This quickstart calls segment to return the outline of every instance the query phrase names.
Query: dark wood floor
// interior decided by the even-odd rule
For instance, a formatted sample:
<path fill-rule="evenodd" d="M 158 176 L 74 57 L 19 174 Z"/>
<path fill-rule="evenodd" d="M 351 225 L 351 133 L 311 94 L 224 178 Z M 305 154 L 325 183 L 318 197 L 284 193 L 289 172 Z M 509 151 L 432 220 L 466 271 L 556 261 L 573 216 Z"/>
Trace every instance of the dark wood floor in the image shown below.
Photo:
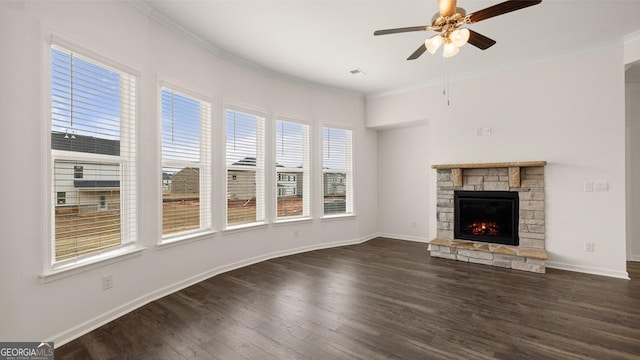
<path fill-rule="evenodd" d="M 378 238 L 363 244 L 316 251 L 270 260 L 220 275 L 149 304 L 55 350 L 55 360 L 73 359 L 408 359 L 640 359 L 640 263 L 628 263 L 632 281 L 548 269 L 548 274 L 543 275 L 428 257 L 425 244 Z"/>

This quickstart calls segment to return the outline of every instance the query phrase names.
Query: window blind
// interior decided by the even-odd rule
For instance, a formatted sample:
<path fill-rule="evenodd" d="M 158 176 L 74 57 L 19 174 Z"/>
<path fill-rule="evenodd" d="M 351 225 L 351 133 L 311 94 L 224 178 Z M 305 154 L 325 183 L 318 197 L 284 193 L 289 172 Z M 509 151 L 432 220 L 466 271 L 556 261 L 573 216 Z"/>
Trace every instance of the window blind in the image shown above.
<path fill-rule="evenodd" d="M 211 181 L 210 150 L 211 104 L 163 87 L 161 91 L 161 114 L 162 124 L 161 128 L 162 160 L 162 233 L 165 238 L 169 238 L 173 235 L 185 235 L 189 233 L 210 230 L 212 226 L 211 203 L 210 198 Z"/>
<path fill-rule="evenodd" d="M 323 146 L 323 207 L 325 215 L 351 213 L 353 212 L 352 146 L 352 130 L 324 127 L 322 136 Z"/>
<path fill-rule="evenodd" d="M 133 75 L 53 44 L 50 49 L 50 93 L 52 176 L 53 181 L 51 194 L 52 212 L 52 263 L 83 257 L 134 242 L 136 238 L 135 163 L 135 107 L 136 79 Z"/>
<path fill-rule="evenodd" d="M 309 125 L 280 120 L 276 120 L 275 125 L 275 155 L 276 163 L 275 167 L 276 179 L 276 218 L 307 217 L 310 213 L 309 146 Z"/>
<path fill-rule="evenodd" d="M 227 109 L 225 113 L 226 129 L 226 155 L 227 177 L 227 225 L 237 225 L 264 221 L 265 217 L 264 192 L 264 129 L 265 118 L 255 115 Z"/>

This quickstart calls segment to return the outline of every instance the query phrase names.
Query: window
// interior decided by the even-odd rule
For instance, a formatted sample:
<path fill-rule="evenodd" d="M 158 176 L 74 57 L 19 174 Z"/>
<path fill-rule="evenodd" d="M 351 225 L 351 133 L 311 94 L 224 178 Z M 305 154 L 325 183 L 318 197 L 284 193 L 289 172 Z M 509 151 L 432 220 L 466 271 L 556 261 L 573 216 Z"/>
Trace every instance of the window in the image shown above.
<path fill-rule="evenodd" d="M 187 235 L 191 233 L 211 230 L 212 225 L 211 202 L 211 179 L 210 152 L 211 104 L 180 93 L 168 88 L 161 88 L 161 128 L 163 193 L 162 194 L 162 233 L 165 238 L 178 235 Z"/>
<path fill-rule="evenodd" d="M 50 47 L 50 92 L 52 179 L 52 199 L 51 262 L 56 265 L 136 242 L 135 162 L 135 106 L 136 78 L 132 75 L 56 45 Z"/>
<path fill-rule="evenodd" d="M 309 125 L 292 122 L 277 120 L 275 124 L 275 155 L 276 163 L 275 167 L 276 177 L 276 219 L 282 219 L 300 217 L 309 217 L 310 210 L 309 151 Z"/>
<path fill-rule="evenodd" d="M 74 165 L 74 178 L 77 179 L 82 179 L 83 177 L 83 166 L 76 165 L 75 167 Z"/>
<path fill-rule="evenodd" d="M 225 113 L 226 123 L 226 156 L 227 178 L 227 226 L 231 226 L 261 222 L 265 221 L 264 186 L 264 140 L 265 118 L 258 116 L 227 109 Z"/>
<path fill-rule="evenodd" d="M 322 136 L 323 146 L 323 203 L 324 215 L 347 214 L 353 213 L 353 187 L 352 164 L 352 131 L 343 129 L 324 127 Z"/>
<path fill-rule="evenodd" d="M 56 204 L 59 205 L 65 205 L 66 203 L 66 192 L 57 192 L 56 199 L 57 197 L 57 201 Z"/>

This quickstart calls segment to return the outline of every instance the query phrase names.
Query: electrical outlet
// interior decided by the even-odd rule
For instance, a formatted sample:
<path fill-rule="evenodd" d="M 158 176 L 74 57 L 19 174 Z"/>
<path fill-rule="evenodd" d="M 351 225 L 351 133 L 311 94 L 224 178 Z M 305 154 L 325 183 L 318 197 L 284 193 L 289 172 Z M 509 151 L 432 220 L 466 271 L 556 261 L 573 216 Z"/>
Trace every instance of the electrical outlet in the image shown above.
<path fill-rule="evenodd" d="M 592 242 L 585 242 L 584 247 L 584 251 L 587 252 L 594 252 L 594 248 L 595 244 Z"/>
<path fill-rule="evenodd" d="M 492 134 L 492 128 L 490 127 L 486 127 L 488 128 L 484 128 L 484 135 L 487 136 L 491 136 Z"/>
<path fill-rule="evenodd" d="M 584 192 L 593 192 L 594 190 L 594 183 L 591 181 L 585 181 L 584 184 Z"/>
<path fill-rule="evenodd" d="M 103 291 L 107 290 L 113 287 L 113 279 L 111 274 L 107 274 L 109 275 L 104 275 L 102 279 L 102 287 Z"/>
<path fill-rule="evenodd" d="M 476 131 L 476 136 L 483 136 L 483 128 L 477 128 Z"/>

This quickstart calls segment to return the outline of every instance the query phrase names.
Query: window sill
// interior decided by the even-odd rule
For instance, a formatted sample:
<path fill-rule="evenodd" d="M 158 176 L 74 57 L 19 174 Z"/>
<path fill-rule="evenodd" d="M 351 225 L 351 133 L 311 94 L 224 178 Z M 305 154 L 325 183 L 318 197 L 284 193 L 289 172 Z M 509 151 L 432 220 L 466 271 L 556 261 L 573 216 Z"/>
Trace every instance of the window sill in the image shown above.
<path fill-rule="evenodd" d="M 273 224 L 273 226 L 277 226 L 291 224 L 311 223 L 314 220 L 310 217 L 299 217 L 297 218 L 292 218 L 282 219 L 276 220 Z"/>
<path fill-rule="evenodd" d="M 322 221 L 345 220 L 350 219 L 355 219 L 357 214 L 353 213 L 349 213 L 347 214 L 327 215 L 321 218 Z"/>
<path fill-rule="evenodd" d="M 211 230 L 209 231 L 186 234 L 173 237 L 164 238 L 161 242 L 156 245 L 156 248 L 160 250 L 180 245 L 194 242 L 207 239 L 213 237 L 216 233 L 216 231 Z"/>
<path fill-rule="evenodd" d="M 104 266 L 129 259 L 135 257 L 140 256 L 142 252 L 147 248 L 140 246 L 132 245 L 109 251 L 71 263 L 67 264 L 45 271 L 39 276 L 41 283 L 47 283 L 58 280 Z"/>
<path fill-rule="evenodd" d="M 227 227 L 223 232 L 226 233 L 232 233 L 258 229 L 265 228 L 269 225 L 265 222 L 252 222 L 254 223 L 249 223 L 245 224 L 235 225 Z"/>

